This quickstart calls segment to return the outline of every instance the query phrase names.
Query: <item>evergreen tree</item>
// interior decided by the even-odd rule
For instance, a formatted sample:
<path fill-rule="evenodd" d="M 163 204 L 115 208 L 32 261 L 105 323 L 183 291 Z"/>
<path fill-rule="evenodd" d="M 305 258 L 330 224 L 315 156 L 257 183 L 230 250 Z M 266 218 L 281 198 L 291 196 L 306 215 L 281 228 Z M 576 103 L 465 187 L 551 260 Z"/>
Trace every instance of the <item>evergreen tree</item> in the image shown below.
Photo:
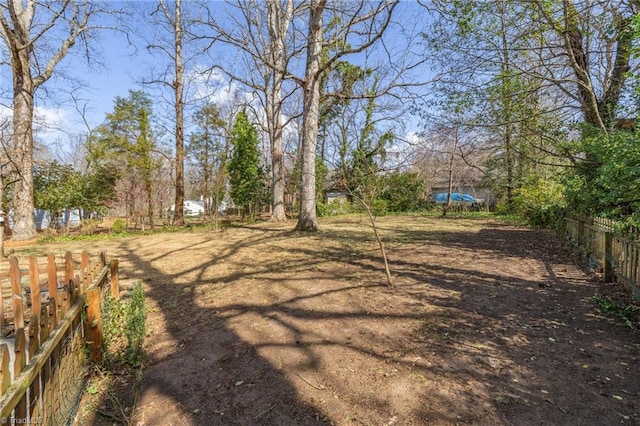
<path fill-rule="evenodd" d="M 220 112 L 215 104 L 207 104 L 195 113 L 194 120 L 198 130 L 191 135 L 187 147 L 188 158 L 193 167 L 198 170 L 197 184 L 200 189 L 200 194 L 204 200 L 206 214 L 212 215 L 216 213 L 218 207 L 223 200 L 226 192 L 227 173 L 226 169 L 230 148 L 228 138 L 225 134 L 225 122 L 220 116 Z"/>
<path fill-rule="evenodd" d="M 231 197 L 235 203 L 244 208 L 244 212 L 249 214 L 253 218 L 255 214 L 255 210 L 265 193 L 264 184 L 264 171 L 260 165 L 260 154 L 258 148 L 257 130 L 249 121 L 245 111 L 240 111 L 237 116 L 231 134 L 231 142 L 233 146 L 233 154 L 228 166 L 231 190 Z"/>
<path fill-rule="evenodd" d="M 146 198 L 146 215 L 152 228 L 155 214 L 153 191 L 153 183 L 154 171 L 159 168 L 160 163 L 154 155 L 156 148 L 156 139 L 151 125 L 152 113 L 152 102 L 144 92 L 138 91 L 130 91 L 128 98 L 116 97 L 113 113 L 107 114 L 106 121 L 95 130 L 94 134 L 87 144 L 90 160 L 99 166 L 108 167 L 121 171 L 121 177 L 130 179 L 132 185 L 141 185 Z M 135 200 L 127 200 L 128 215 L 133 216 Z"/>

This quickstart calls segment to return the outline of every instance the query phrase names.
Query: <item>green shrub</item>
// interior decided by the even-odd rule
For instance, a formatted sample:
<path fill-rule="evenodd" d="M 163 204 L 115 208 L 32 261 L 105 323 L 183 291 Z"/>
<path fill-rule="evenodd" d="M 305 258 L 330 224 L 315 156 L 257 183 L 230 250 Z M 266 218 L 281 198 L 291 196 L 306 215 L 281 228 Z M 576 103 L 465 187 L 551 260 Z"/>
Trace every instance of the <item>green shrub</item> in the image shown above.
<path fill-rule="evenodd" d="M 146 357 L 143 347 L 144 339 L 146 335 L 146 325 L 147 311 L 144 292 L 141 283 L 137 283 L 127 299 L 118 299 L 110 297 L 105 302 L 103 313 L 103 342 L 104 360 L 107 365 L 138 367 L 143 363 Z"/>
<path fill-rule="evenodd" d="M 570 205 L 575 211 L 595 216 L 604 216 L 627 222 L 627 224 L 637 226 L 640 222 L 640 167 L 638 161 L 640 155 L 639 132 L 618 131 L 608 134 L 596 132 L 584 138 L 576 146 L 577 152 L 584 160 L 577 162 L 575 166 L 567 171 L 567 194 Z"/>
<path fill-rule="evenodd" d="M 541 176 L 533 175 L 524 182 L 522 186 L 514 191 L 512 210 L 526 221 L 530 225 L 540 227 L 555 227 L 561 222 L 564 216 L 566 205 L 564 194 L 565 187 L 560 183 L 551 179 L 543 179 Z"/>
<path fill-rule="evenodd" d="M 320 202 L 317 203 L 317 213 L 319 217 L 325 217 L 334 216 L 352 213 L 354 210 L 352 206 L 348 201 L 344 200 L 339 200 L 335 201 L 332 201 L 328 203 Z"/>
<path fill-rule="evenodd" d="M 113 223 L 112 228 L 112 232 L 117 233 L 122 233 L 127 229 L 125 220 L 118 218 Z"/>
<path fill-rule="evenodd" d="M 388 210 L 388 204 L 387 200 L 379 199 L 375 199 L 377 200 L 374 200 L 371 206 L 372 212 L 375 216 L 383 216 L 387 214 Z"/>
<path fill-rule="evenodd" d="M 597 305 L 601 312 L 615 317 L 622 322 L 628 327 L 632 329 L 636 328 L 635 321 L 636 321 L 639 309 L 637 306 L 630 304 L 625 304 L 621 305 L 616 303 L 609 298 L 597 296 L 590 297 L 590 300 Z"/>
<path fill-rule="evenodd" d="M 424 201 L 421 199 L 424 192 L 424 183 L 417 173 L 403 172 L 396 172 L 385 176 L 382 178 L 382 190 L 379 198 L 387 201 L 388 205 L 386 210 L 392 212 L 415 212 L 421 210 L 424 206 Z"/>
<path fill-rule="evenodd" d="M 373 215 L 376 216 L 384 216 L 389 212 L 388 208 L 388 204 L 387 200 L 379 199 L 375 199 L 369 206 Z M 353 207 L 353 212 L 358 213 L 365 213 L 366 211 L 365 206 L 360 202 L 355 202 L 354 200 Z"/>

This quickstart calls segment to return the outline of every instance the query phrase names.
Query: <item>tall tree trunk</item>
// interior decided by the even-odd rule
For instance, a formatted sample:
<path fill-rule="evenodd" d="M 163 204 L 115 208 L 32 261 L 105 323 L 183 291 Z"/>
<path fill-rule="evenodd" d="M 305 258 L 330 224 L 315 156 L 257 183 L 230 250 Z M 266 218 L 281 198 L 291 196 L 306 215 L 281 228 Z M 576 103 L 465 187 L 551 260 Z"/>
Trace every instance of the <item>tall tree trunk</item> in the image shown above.
<path fill-rule="evenodd" d="M 34 99 L 34 85 L 30 73 L 30 60 L 27 48 L 18 52 L 18 60 L 14 62 L 13 71 L 14 94 L 13 99 L 13 122 L 14 160 L 20 175 L 20 180 L 15 184 L 13 197 L 14 213 L 13 240 L 29 240 L 37 234 L 34 220 L 33 175 L 33 150 L 34 146 L 33 133 Z"/>
<path fill-rule="evenodd" d="M 270 56 L 273 66 L 268 72 L 273 87 L 271 91 L 266 90 L 266 108 L 271 144 L 272 170 L 272 193 L 273 199 L 271 221 L 282 222 L 287 220 L 284 200 L 285 192 L 285 176 L 284 159 L 282 147 L 282 132 L 283 132 L 281 115 L 282 103 L 282 87 L 285 76 L 285 62 L 286 58 L 285 45 L 285 39 L 293 14 L 293 0 L 287 0 L 285 10 L 280 7 L 280 0 L 267 0 L 268 14 L 267 18 L 270 44 L 269 43 Z"/>
<path fill-rule="evenodd" d="M 181 0 L 175 0 L 174 30 L 175 42 L 175 78 L 174 82 L 175 98 L 175 114 L 176 118 L 175 127 L 175 146 L 176 154 L 175 170 L 176 174 L 175 191 L 175 207 L 173 220 L 173 224 L 177 226 L 184 226 L 184 118 L 184 102 L 183 98 L 184 92 L 184 67 L 182 61 L 182 30 L 181 7 Z"/>
<path fill-rule="evenodd" d="M 302 153 L 302 165 L 301 202 L 300 213 L 295 230 L 300 231 L 316 231 L 318 227 L 316 211 L 316 150 L 318 134 L 320 91 L 320 78 L 321 55 L 323 40 L 323 14 L 326 4 L 326 0 L 311 0 L 310 13 L 304 91 L 304 97 Z"/>
<path fill-rule="evenodd" d="M 2 167 L 0 164 L 0 259 L 5 259 L 6 257 L 4 240 L 5 238 L 5 231 L 8 220 L 3 200 L 4 200 L 5 187 L 4 186 L 4 176 L 2 173 Z"/>
<path fill-rule="evenodd" d="M 505 155 L 506 183 L 506 194 L 507 208 L 510 210 L 513 204 L 513 191 L 515 186 L 514 171 L 515 154 L 514 149 L 514 135 L 513 110 L 512 100 L 513 94 L 513 73 L 510 52 L 510 43 L 507 37 L 507 23 L 505 10 L 501 7 L 501 54 L 502 56 L 500 90 L 501 103 L 503 116 L 503 140 Z"/>
<path fill-rule="evenodd" d="M 448 190 L 446 203 L 443 207 L 442 215 L 445 216 L 451 207 L 452 203 L 453 180 L 454 170 L 454 166 L 456 151 L 458 146 L 459 138 L 459 127 L 456 125 L 453 129 L 454 133 L 453 144 L 452 144 L 448 161 Z"/>
<path fill-rule="evenodd" d="M 6 44 L 6 50 L 10 57 L 13 79 L 13 136 L 14 162 L 21 177 L 20 181 L 15 184 L 13 197 L 14 211 L 13 240 L 28 240 L 36 235 L 34 216 L 33 183 L 33 122 L 35 90 L 47 81 L 52 75 L 56 66 L 66 55 L 76 42 L 79 36 L 87 31 L 89 18 L 94 12 L 93 2 L 78 3 L 74 1 L 52 2 L 39 2 L 35 0 L 9 0 L 4 3 L 0 17 L 0 40 Z M 61 41 L 56 49 L 49 45 L 51 55 L 48 60 L 41 55 L 36 55 L 37 51 L 43 52 L 37 39 L 46 40 L 48 31 L 60 26 L 68 26 L 68 36 Z M 34 75 L 31 67 L 32 61 L 39 65 L 40 74 Z M 36 18 L 36 9 L 43 11 Z M 83 42 L 87 39 L 81 38 Z"/>
<path fill-rule="evenodd" d="M 154 201 L 153 192 L 153 184 L 149 181 L 145 183 L 145 189 L 147 197 L 147 215 L 150 225 L 150 229 L 154 229 L 155 223 L 154 221 L 155 217 Z M 141 221 L 144 223 L 144 220 Z"/>
<path fill-rule="evenodd" d="M 567 55 L 578 84 L 578 91 L 584 116 L 585 122 L 596 128 L 606 131 L 610 130 L 615 123 L 615 113 L 620 101 L 623 86 L 628 76 L 633 48 L 634 32 L 632 28 L 632 17 L 625 17 L 620 11 L 615 15 L 612 25 L 615 30 L 615 55 L 602 97 L 598 100 L 591 80 L 589 56 L 583 41 L 584 36 L 580 28 L 580 23 L 583 18 L 572 0 L 563 0 L 564 26 L 563 36 L 565 40 Z"/>

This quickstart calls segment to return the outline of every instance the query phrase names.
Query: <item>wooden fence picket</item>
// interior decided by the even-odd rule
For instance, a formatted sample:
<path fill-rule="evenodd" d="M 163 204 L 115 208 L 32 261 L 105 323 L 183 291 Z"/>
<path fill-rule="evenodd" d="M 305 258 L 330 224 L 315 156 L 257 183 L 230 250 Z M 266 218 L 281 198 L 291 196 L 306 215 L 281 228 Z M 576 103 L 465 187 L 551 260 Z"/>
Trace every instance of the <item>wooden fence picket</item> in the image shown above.
<path fill-rule="evenodd" d="M 40 313 L 41 301 L 42 298 L 41 293 L 41 289 L 39 279 L 39 270 L 36 258 L 32 255 L 29 260 L 29 278 L 30 300 L 32 312 Z"/>
<path fill-rule="evenodd" d="M 11 382 L 10 357 L 8 345 L 5 342 L 0 345 L 0 396 L 4 395 L 10 386 Z"/>
<path fill-rule="evenodd" d="M 52 253 L 47 256 L 47 287 L 49 292 L 49 296 L 57 298 L 58 283 L 57 272 L 57 267 L 55 261 L 55 257 Z"/>
<path fill-rule="evenodd" d="M 29 336 L 28 355 L 31 360 L 39 348 L 41 339 L 40 330 L 40 322 L 37 315 L 33 314 L 29 323 Z"/>
<path fill-rule="evenodd" d="M 602 269 L 604 282 L 612 282 L 616 278 L 625 284 L 632 292 L 634 298 L 640 299 L 640 231 L 634 227 L 626 227 L 621 231 L 614 220 L 606 218 L 593 218 L 585 216 L 568 216 L 565 221 L 566 229 L 566 236 L 574 243 L 582 248 L 592 259 L 596 260 Z"/>
<path fill-rule="evenodd" d="M 86 252 L 82 253 L 80 262 L 76 263 L 68 251 L 64 256 L 62 266 L 58 268 L 54 255 L 46 257 L 46 278 L 40 279 L 45 272 L 34 256 L 29 257 L 29 268 L 21 271 L 16 257 L 9 258 L 9 270 L 6 276 L 0 275 L 0 283 L 6 283 L 11 295 L 10 301 L 0 293 L 0 328 L 14 333 L 13 350 L 4 341 L 0 345 L 0 416 L 13 424 L 33 423 L 54 424 L 67 423 L 72 412 L 74 403 L 82 390 L 81 383 L 87 363 L 101 358 L 102 342 L 101 318 L 102 298 L 109 294 L 118 294 L 118 264 L 116 260 L 107 261 L 102 252 L 97 262 L 93 262 Z M 85 350 L 88 344 L 90 349 L 89 355 Z M 8 310 L 5 303 L 12 304 Z"/>

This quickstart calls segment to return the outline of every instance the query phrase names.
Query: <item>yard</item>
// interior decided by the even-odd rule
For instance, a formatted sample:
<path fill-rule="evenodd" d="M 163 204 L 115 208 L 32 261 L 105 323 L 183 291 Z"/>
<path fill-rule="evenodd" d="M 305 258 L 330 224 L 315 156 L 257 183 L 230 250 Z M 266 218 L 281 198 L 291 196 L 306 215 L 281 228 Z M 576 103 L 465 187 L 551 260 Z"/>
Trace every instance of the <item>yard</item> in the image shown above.
<path fill-rule="evenodd" d="M 144 369 L 144 382 L 136 406 L 128 412 L 134 425 L 314 425 L 318 424 L 415 425 L 587 425 L 640 424 L 639 333 L 601 313 L 590 297 L 616 294 L 617 285 L 599 283 L 596 278 L 583 272 L 559 239 L 545 232 L 505 225 L 489 219 L 458 219 L 404 216 L 379 218 L 379 224 L 389 255 L 396 288 L 387 288 L 375 239 L 365 220 L 358 217 L 321 221 L 322 232 L 310 234 L 293 233 L 292 226 L 267 223 L 213 230 L 198 230 L 101 241 L 64 243 L 18 248 L 18 255 L 88 249 L 92 254 L 105 249 L 109 257 L 119 258 L 122 282 L 143 279 L 150 309 L 147 348 L 150 360 Z M 113 424 L 113 420 L 95 415 L 108 407 L 86 401 L 80 406 L 77 424 Z"/>

